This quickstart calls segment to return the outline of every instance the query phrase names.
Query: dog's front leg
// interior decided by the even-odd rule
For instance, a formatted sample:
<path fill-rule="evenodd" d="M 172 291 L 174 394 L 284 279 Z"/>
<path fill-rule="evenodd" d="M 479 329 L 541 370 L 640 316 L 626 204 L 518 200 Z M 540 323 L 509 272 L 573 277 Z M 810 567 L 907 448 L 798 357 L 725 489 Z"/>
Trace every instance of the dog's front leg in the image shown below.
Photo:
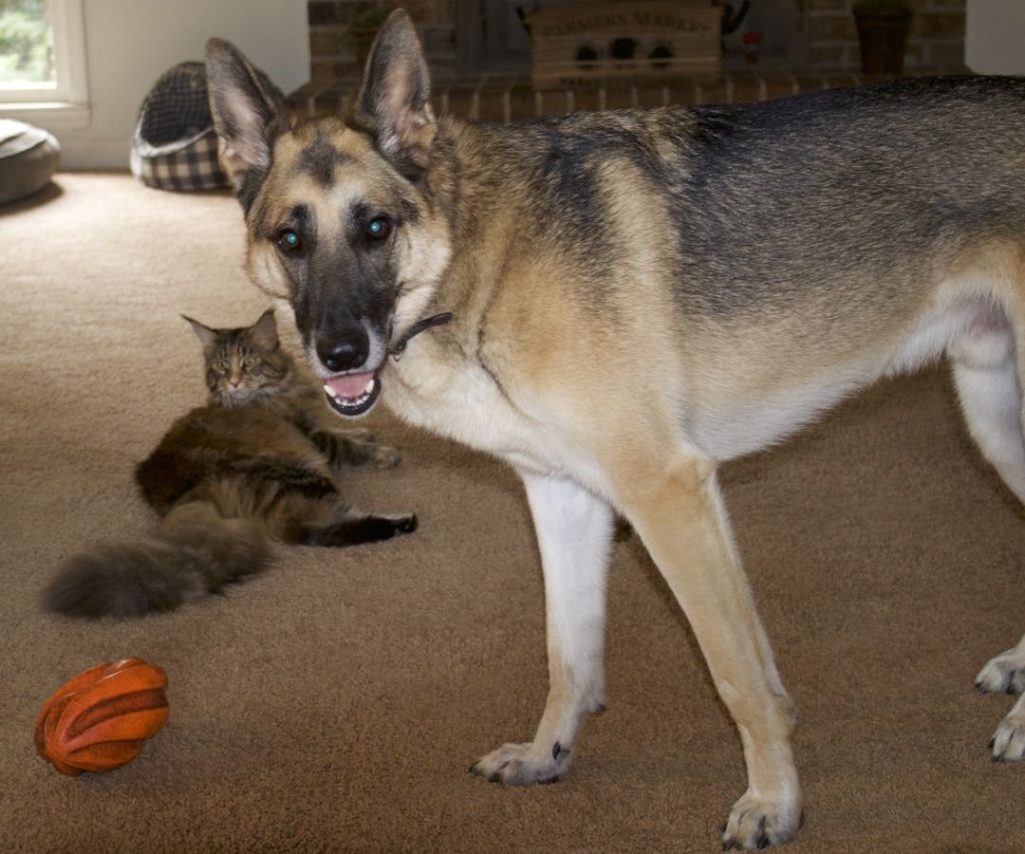
<path fill-rule="evenodd" d="M 792 707 L 782 685 L 748 585 L 735 551 L 711 461 L 687 454 L 674 460 L 667 468 L 654 464 L 646 471 L 625 474 L 619 490 L 622 507 L 669 584 L 689 620 L 720 695 L 739 729 L 748 772 L 748 789 L 732 808 L 722 839 L 724 847 L 756 848 L 790 839 L 799 827 L 801 796 L 789 740 L 792 723 Z"/>
<path fill-rule="evenodd" d="M 553 782 L 567 769 L 582 721 L 589 712 L 600 710 L 604 704 L 603 650 L 607 571 L 613 519 L 610 507 L 573 481 L 522 472 L 540 548 L 545 586 L 547 642 L 550 683 L 546 707 L 532 743 L 507 744 L 486 755 L 470 770 L 490 780 L 513 785 Z"/>

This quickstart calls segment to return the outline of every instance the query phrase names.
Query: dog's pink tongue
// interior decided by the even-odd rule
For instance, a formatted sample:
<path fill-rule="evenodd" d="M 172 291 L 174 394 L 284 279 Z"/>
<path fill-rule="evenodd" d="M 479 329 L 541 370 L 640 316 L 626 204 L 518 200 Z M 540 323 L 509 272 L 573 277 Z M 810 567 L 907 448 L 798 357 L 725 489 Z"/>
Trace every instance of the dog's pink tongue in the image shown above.
<path fill-rule="evenodd" d="M 327 380 L 326 383 L 337 396 L 351 400 L 358 398 L 367 391 L 374 377 L 373 372 L 367 372 L 342 376 Z"/>

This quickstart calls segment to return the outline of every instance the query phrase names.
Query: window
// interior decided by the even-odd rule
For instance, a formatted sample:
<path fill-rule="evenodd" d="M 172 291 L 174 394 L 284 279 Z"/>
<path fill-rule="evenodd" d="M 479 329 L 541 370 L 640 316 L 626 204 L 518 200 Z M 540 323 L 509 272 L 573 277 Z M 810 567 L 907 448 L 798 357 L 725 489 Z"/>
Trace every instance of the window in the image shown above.
<path fill-rule="evenodd" d="M 44 0 L 0 0 L 0 84 L 5 88 L 45 89 L 55 84 L 56 74 L 54 69 L 52 44 L 53 34 Z"/>
<path fill-rule="evenodd" d="M 63 113 L 64 120 L 74 123 L 88 118 L 84 30 L 81 0 L 0 0 L 0 110 L 5 115 L 32 121 L 31 114 L 50 117 Z"/>

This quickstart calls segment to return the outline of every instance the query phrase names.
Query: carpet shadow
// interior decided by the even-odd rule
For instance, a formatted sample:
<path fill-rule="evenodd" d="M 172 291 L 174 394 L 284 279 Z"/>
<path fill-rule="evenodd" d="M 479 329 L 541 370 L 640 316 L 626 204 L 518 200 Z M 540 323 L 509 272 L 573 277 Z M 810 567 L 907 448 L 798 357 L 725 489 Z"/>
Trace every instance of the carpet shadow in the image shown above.
<path fill-rule="evenodd" d="M 0 218 L 17 214 L 40 207 L 57 199 L 63 195 L 64 190 L 59 184 L 52 180 L 44 186 L 44 187 L 28 196 L 5 205 L 0 206 Z"/>

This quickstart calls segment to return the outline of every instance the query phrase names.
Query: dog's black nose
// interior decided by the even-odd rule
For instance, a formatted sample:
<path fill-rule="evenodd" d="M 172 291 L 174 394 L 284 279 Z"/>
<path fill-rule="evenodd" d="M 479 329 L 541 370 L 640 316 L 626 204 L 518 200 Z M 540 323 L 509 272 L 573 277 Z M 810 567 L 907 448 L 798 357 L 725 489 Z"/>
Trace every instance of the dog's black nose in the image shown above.
<path fill-rule="evenodd" d="M 367 333 L 361 328 L 354 328 L 341 336 L 333 336 L 329 338 L 319 337 L 316 344 L 316 352 L 323 365 L 332 372 L 341 372 L 355 369 L 364 365 L 367 359 L 369 351 L 369 339 Z"/>

